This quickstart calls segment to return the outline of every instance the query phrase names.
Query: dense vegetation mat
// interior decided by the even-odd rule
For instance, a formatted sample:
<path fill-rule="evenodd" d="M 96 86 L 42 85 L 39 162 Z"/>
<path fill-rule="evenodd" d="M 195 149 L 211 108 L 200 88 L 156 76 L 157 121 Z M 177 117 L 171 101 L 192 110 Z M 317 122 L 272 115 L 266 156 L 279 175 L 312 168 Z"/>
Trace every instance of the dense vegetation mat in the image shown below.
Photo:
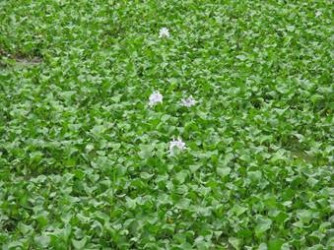
<path fill-rule="evenodd" d="M 166 1 L 62 0 L 6 0 L 0 2 L 0 242 L 2 249 L 164 249 L 334 249 L 334 135 L 334 95 L 333 91 L 334 41 L 334 5 L 332 0 L 306 1 L 251 1 L 215 1 L 175 0 Z"/>

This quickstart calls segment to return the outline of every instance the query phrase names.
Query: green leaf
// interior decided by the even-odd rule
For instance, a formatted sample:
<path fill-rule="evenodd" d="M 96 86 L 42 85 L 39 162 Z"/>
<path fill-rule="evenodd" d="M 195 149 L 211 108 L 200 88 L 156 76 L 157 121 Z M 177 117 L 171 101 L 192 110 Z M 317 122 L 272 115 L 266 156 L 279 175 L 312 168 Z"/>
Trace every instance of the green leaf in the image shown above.
<path fill-rule="evenodd" d="M 241 240 L 237 238 L 233 237 L 229 237 L 228 240 L 228 241 L 234 248 L 234 249 L 238 250 L 241 249 Z"/>
<path fill-rule="evenodd" d="M 36 243 L 37 244 L 41 247 L 45 248 L 49 246 L 51 240 L 49 236 L 45 235 L 38 235 L 34 237 L 34 239 Z"/>
<path fill-rule="evenodd" d="M 297 216 L 302 222 L 307 224 L 308 223 L 310 222 L 313 216 L 313 214 L 311 210 L 309 210 L 303 209 L 305 210 L 301 210 L 297 212 Z"/>
<path fill-rule="evenodd" d="M 257 237 L 259 237 L 263 235 L 266 231 L 270 229 L 272 222 L 269 218 L 261 217 L 260 216 L 257 220 L 257 224 L 255 228 L 255 233 Z"/>
<path fill-rule="evenodd" d="M 250 171 L 247 173 L 250 179 L 250 180 L 255 181 L 260 181 L 262 178 L 262 173 L 259 171 Z"/>
<path fill-rule="evenodd" d="M 267 244 L 266 243 L 262 243 L 260 244 L 258 249 L 261 250 L 268 250 Z"/>
<path fill-rule="evenodd" d="M 268 246 L 269 244 L 269 246 L 268 250 L 281 250 L 282 244 L 283 246 L 284 241 L 283 241 L 279 239 L 272 239 L 274 240 L 270 240 Z"/>
<path fill-rule="evenodd" d="M 142 144 L 141 149 L 139 153 L 140 158 L 145 159 L 147 159 L 153 156 L 154 152 L 154 145 L 143 145 Z"/>
<path fill-rule="evenodd" d="M 235 216 L 239 216 L 241 215 L 249 209 L 247 207 L 243 207 L 238 204 L 235 204 L 231 210 L 232 211 L 237 215 Z"/>
<path fill-rule="evenodd" d="M 72 239 L 72 244 L 75 249 L 85 249 L 86 243 L 87 243 L 87 239 L 85 236 L 83 239 L 79 240 Z"/>
<path fill-rule="evenodd" d="M 146 180 L 151 179 L 154 175 L 155 174 L 151 174 L 146 172 L 141 172 L 140 177 L 141 175 L 141 178 Z"/>
<path fill-rule="evenodd" d="M 231 170 L 231 168 L 227 167 L 217 167 L 217 174 L 221 176 L 222 177 L 228 176 L 230 174 Z"/>
<path fill-rule="evenodd" d="M 312 103 L 314 104 L 324 99 L 324 97 L 323 96 L 318 94 L 315 94 L 310 97 L 312 98 L 310 98 Z"/>

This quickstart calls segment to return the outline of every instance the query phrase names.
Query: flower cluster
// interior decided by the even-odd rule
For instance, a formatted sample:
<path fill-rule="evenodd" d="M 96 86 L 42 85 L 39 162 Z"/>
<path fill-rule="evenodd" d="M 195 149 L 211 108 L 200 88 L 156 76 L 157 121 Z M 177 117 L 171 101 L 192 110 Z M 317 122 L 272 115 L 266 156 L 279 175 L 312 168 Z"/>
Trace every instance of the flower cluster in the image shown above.
<path fill-rule="evenodd" d="M 187 107 L 191 107 L 195 105 L 196 103 L 195 99 L 191 96 L 190 97 L 182 99 L 181 101 L 181 105 Z"/>
<path fill-rule="evenodd" d="M 186 145 L 184 141 L 179 137 L 176 139 L 174 138 L 169 144 L 169 151 L 172 156 L 176 153 L 176 149 L 180 151 L 182 151 L 186 149 Z M 149 97 L 149 106 L 152 107 L 158 104 L 162 104 L 163 100 L 163 96 L 160 92 L 155 90 Z M 191 96 L 188 97 L 181 100 L 180 105 L 189 108 L 195 105 L 196 104 L 196 100 Z M 168 28 L 164 27 L 160 29 L 159 34 L 159 38 L 169 38 L 170 34 Z"/>
<path fill-rule="evenodd" d="M 163 27 L 162 29 L 161 27 L 159 34 L 159 38 L 169 38 L 170 36 L 169 29 L 165 27 Z"/>
<path fill-rule="evenodd" d="M 163 99 L 163 97 L 160 93 L 159 91 L 155 91 L 150 95 L 149 100 L 149 106 L 151 106 L 151 107 L 159 103 L 162 103 Z"/>
<path fill-rule="evenodd" d="M 162 94 L 158 91 L 153 91 L 149 98 L 149 106 L 152 107 L 160 103 L 160 105 L 163 101 L 163 97 Z M 188 108 L 194 106 L 196 104 L 196 100 L 191 96 L 187 97 L 189 98 L 183 98 L 181 101 L 180 105 Z"/>
<path fill-rule="evenodd" d="M 186 145 L 185 144 L 182 140 L 181 138 L 177 138 L 179 139 L 174 139 L 170 142 L 169 146 L 169 150 L 171 154 L 174 154 L 175 153 L 175 149 L 181 150 L 181 151 L 186 149 Z"/>

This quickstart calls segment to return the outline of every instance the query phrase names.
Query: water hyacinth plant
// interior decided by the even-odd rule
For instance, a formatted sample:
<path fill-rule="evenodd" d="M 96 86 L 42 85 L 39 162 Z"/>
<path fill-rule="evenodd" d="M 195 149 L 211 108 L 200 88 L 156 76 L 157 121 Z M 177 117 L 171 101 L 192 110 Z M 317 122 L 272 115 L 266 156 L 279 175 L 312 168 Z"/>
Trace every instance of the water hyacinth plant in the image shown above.
<path fill-rule="evenodd" d="M 309 250 L 334 249 L 334 191 L 333 187 L 334 133 L 334 98 L 333 71 L 334 59 L 333 0 L 304 1 L 212 1 L 174 0 L 168 1 L 62 0 L 52 1 L 0 0 L 0 249 L 186 249 Z"/>

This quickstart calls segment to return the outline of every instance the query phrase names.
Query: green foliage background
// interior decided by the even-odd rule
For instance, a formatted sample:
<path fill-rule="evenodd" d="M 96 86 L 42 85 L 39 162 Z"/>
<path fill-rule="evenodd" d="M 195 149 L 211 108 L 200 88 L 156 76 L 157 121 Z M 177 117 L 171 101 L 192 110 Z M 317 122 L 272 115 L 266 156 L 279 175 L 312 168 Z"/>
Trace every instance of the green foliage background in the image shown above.
<path fill-rule="evenodd" d="M 310 249 L 334 249 L 334 184 L 333 180 L 334 122 L 333 68 L 334 64 L 334 4 L 332 0 L 306 1 L 250 1 L 221 1 L 171 0 L 167 1 L 59 0 L 6 0 L 0 2 L 0 242 L 2 249 Z M 176 136 L 181 136 L 189 148 L 173 158 L 168 155 L 168 142 Z M 164 104 L 148 108 L 148 97 L 156 89 L 164 95 Z M 179 106 L 180 99 L 192 94 L 199 104 L 189 109 Z M 168 39 L 159 39 L 160 27 L 168 27 L 172 36 Z"/>

